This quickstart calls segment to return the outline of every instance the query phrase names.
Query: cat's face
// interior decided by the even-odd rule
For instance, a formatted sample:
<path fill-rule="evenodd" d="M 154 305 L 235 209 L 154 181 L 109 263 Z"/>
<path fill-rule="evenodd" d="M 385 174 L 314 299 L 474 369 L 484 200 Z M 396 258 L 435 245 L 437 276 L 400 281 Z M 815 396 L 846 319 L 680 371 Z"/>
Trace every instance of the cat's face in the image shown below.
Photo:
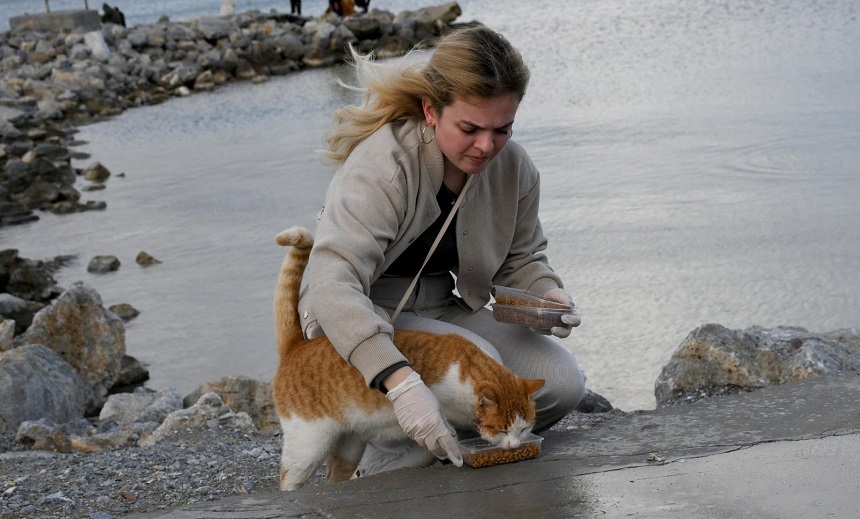
<path fill-rule="evenodd" d="M 535 421 L 535 405 L 531 395 L 544 385 L 544 381 L 535 379 L 519 379 L 515 387 L 483 387 L 478 393 L 478 404 L 476 408 L 475 424 L 482 438 L 493 444 L 506 449 L 516 448 L 520 446 L 524 439 L 531 431 Z"/>

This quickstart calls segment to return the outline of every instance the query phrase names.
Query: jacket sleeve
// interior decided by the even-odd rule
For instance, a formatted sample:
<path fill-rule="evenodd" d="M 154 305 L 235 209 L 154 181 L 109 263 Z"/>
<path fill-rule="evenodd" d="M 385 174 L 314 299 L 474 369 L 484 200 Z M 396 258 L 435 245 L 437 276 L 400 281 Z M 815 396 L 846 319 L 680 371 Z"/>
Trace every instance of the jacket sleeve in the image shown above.
<path fill-rule="evenodd" d="M 404 198 L 399 191 L 397 183 L 385 174 L 345 165 L 334 177 L 327 193 L 325 208 L 319 221 L 307 271 L 310 302 L 309 308 L 334 346 L 344 359 L 359 370 L 369 385 L 377 374 L 392 365 L 403 362 L 405 358 L 393 345 L 393 326 L 376 313 L 368 296 L 370 284 L 375 271 L 383 263 L 386 247 L 394 238 L 403 215 Z"/>

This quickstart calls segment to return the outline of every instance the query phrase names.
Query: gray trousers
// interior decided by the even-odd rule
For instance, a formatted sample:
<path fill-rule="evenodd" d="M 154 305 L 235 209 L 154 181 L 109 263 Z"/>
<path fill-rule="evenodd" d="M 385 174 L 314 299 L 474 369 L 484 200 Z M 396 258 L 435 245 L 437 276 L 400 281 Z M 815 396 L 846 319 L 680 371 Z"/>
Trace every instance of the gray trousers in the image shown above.
<path fill-rule="evenodd" d="M 422 276 L 402 312 L 394 323 L 396 329 L 421 330 L 436 333 L 454 333 L 462 335 L 521 377 L 543 379 L 546 385 L 535 394 L 537 415 L 534 431 L 539 432 L 547 429 L 560 420 L 577 406 L 585 392 L 585 377 L 573 355 L 551 337 L 538 334 L 520 325 L 497 322 L 487 307 L 471 314 L 458 304 L 452 277 L 448 274 L 437 276 Z M 404 467 L 433 464 L 435 458 L 411 440 L 403 443 L 382 445 L 375 443 L 368 446 L 360 465 L 361 475 L 371 474 Z M 382 277 L 371 286 L 370 297 L 375 305 L 392 314 L 412 280 L 398 277 Z"/>

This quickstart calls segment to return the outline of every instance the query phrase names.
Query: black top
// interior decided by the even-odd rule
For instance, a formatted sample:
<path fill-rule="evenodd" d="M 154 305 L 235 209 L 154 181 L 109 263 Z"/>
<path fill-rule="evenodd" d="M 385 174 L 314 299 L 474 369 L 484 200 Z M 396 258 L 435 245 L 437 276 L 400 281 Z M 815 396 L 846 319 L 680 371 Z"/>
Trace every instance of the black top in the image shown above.
<path fill-rule="evenodd" d="M 389 266 L 383 275 L 390 276 L 414 277 L 422 265 L 431 247 L 455 203 L 457 196 L 443 183 L 436 197 L 441 213 L 434 223 L 428 228 Z M 456 236 L 456 214 L 436 249 L 424 269 L 422 274 L 437 274 L 451 272 L 458 264 Z"/>

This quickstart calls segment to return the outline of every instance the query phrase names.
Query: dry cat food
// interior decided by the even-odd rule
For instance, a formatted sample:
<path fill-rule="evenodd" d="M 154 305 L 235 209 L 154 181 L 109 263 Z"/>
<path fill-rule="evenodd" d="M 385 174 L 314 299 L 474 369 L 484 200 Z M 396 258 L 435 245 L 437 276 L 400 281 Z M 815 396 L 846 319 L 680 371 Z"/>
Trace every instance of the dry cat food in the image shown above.
<path fill-rule="evenodd" d="M 563 326 L 561 316 L 572 313 L 572 307 L 560 303 L 540 298 L 526 291 L 500 286 L 494 286 L 493 293 L 496 301 L 492 306 L 494 317 L 497 321 L 516 324 L 541 329 L 550 329 L 556 326 Z"/>
<path fill-rule="evenodd" d="M 459 444 L 464 463 L 472 468 L 478 468 L 536 458 L 540 455 L 542 438 L 533 434 L 529 434 L 524 442 L 518 448 L 506 449 L 496 446 L 480 438 L 474 438 L 460 441 Z"/>
<path fill-rule="evenodd" d="M 570 310 L 569 306 L 562 303 L 541 298 L 527 291 L 518 289 L 495 285 L 492 292 L 497 304 L 526 307 L 545 308 L 563 309 Z"/>
<path fill-rule="evenodd" d="M 512 323 L 539 329 L 550 329 L 556 326 L 563 326 L 561 319 L 562 316 L 570 313 L 570 309 L 547 309 L 495 304 L 493 307 L 493 313 L 496 320 L 501 322 Z"/>

